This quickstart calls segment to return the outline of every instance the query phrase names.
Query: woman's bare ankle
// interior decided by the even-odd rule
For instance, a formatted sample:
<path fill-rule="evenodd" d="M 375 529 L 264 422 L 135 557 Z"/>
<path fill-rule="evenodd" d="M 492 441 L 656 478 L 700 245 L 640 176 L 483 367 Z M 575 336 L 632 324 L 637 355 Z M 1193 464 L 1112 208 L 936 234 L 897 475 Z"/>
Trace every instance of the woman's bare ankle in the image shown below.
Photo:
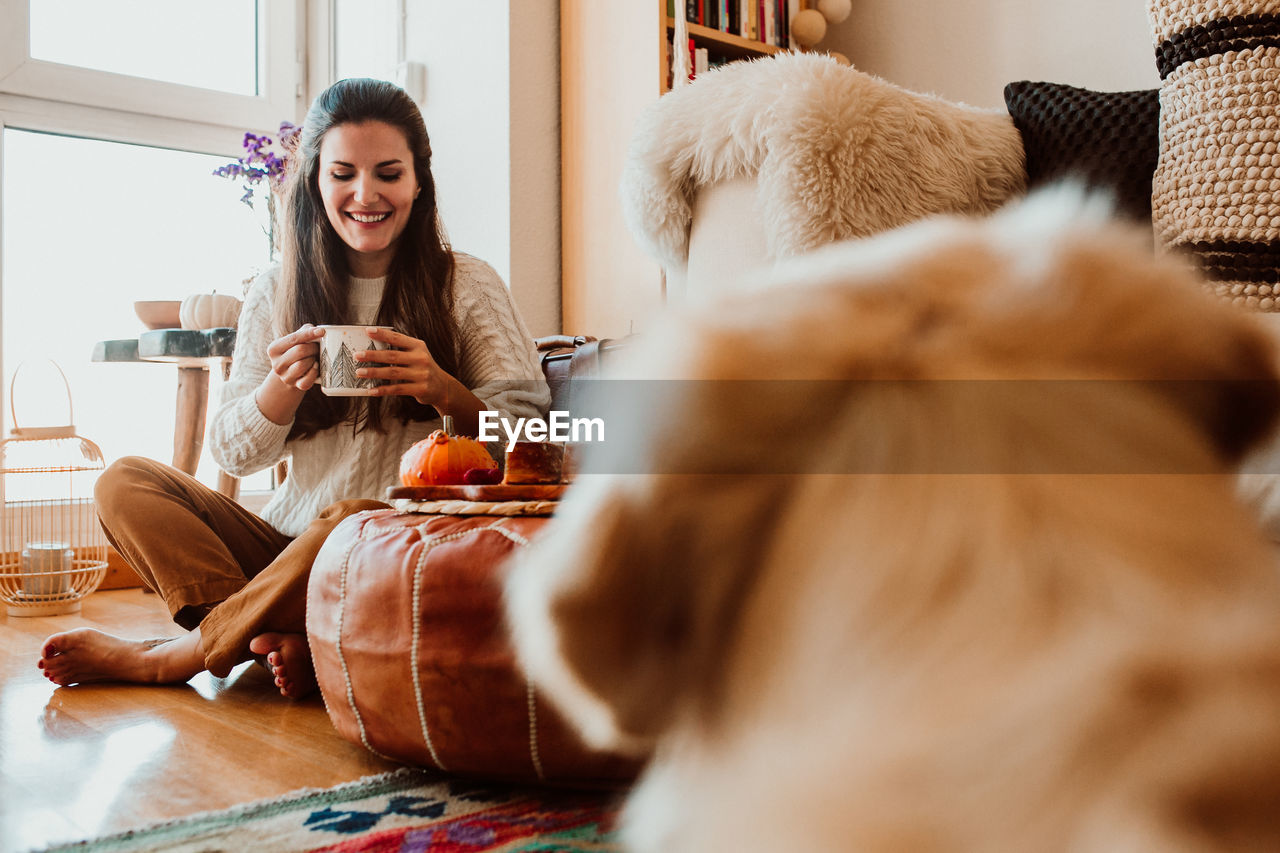
<path fill-rule="evenodd" d="M 156 684 L 170 684 L 186 682 L 205 669 L 202 643 L 198 628 L 182 637 L 146 641 L 148 646 L 143 653 L 154 673 Z"/>
<path fill-rule="evenodd" d="M 118 637 L 93 629 L 82 628 L 53 635 L 44 642 L 38 665 L 48 679 L 59 685 L 111 681 L 145 684 L 165 684 L 185 682 L 204 668 L 202 645 L 196 632 L 176 638 L 137 640 Z"/>

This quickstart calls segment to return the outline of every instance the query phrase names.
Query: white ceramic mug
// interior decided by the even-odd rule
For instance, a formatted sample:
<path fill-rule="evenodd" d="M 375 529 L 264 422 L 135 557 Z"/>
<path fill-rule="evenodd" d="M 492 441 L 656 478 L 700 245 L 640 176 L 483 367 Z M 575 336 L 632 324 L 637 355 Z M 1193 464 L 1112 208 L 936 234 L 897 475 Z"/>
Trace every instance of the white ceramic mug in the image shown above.
<path fill-rule="evenodd" d="M 390 348 L 388 344 L 371 339 L 366 330 L 372 328 L 393 330 L 386 326 L 342 325 L 321 325 L 325 335 L 319 340 L 319 379 L 322 393 L 331 396 L 369 396 L 382 381 L 372 378 L 356 376 L 356 370 L 361 367 L 380 367 L 385 365 L 369 362 L 360 363 L 354 360 L 355 353 L 366 350 L 384 350 Z"/>

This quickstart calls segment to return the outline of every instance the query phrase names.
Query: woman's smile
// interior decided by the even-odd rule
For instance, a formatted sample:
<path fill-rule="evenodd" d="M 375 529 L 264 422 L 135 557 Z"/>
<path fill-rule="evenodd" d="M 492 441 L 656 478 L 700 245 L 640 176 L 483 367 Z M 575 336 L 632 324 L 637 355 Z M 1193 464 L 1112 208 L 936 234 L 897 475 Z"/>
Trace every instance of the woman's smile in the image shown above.
<path fill-rule="evenodd" d="M 361 212 L 348 211 L 347 216 L 362 224 L 369 225 L 377 225 L 387 220 L 391 216 L 390 212 L 369 213 Z"/>
<path fill-rule="evenodd" d="M 329 223 L 346 246 L 349 267 L 352 274 L 364 278 L 384 276 L 389 268 L 399 239 L 408 224 L 419 188 L 413 165 L 413 156 L 404 133 L 393 125 L 378 121 L 335 125 L 321 142 L 318 186 Z"/>

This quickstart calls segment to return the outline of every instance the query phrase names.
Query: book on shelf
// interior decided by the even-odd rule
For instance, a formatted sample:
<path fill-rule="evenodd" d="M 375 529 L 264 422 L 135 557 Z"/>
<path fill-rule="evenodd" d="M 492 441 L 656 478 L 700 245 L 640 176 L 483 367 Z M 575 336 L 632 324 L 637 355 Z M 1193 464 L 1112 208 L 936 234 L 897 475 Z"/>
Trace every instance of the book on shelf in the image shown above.
<path fill-rule="evenodd" d="M 675 80 L 675 69 L 676 65 L 675 56 L 675 45 L 674 40 L 667 42 L 670 60 L 670 64 L 667 70 L 667 86 L 668 90 L 674 88 Z M 693 70 L 696 64 L 695 43 L 693 38 L 689 38 L 685 49 L 689 60 L 690 72 L 687 77 L 691 81 L 694 76 Z"/>
<path fill-rule="evenodd" d="M 667 12 L 673 17 L 677 4 L 683 1 L 686 21 L 749 40 L 786 50 L 798 50 L 790 30 L 791 19 L 803 9 L 812 7 L 812 0 L 808 3 L 803 0 L 667 0 Z M 717 57 L 720 51 L 712 45 L 711 49 Z"/>

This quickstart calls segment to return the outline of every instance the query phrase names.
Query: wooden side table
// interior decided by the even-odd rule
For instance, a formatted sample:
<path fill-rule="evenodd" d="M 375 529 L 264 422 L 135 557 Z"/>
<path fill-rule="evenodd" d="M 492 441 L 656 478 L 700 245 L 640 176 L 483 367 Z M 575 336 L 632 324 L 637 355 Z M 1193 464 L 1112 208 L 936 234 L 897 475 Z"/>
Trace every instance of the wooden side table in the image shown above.
<path fill-rule="evenodd" d="M 204 330 L 164 329 L 144 332 L 136 339 L 99 341 L 95 346 L 91 358 L 92 362 L 155 362 L 176 364 L 178 375 L 172 466 L 194 476 L 202 452 L 208 403 L 209 371 L 211 364 L 219 365 L 225 381 L 229 374 L 236 333 L 231 327 Z M 238 497 L 240 480 L 220 470 L 217 490 L 234 499 Z"/>

